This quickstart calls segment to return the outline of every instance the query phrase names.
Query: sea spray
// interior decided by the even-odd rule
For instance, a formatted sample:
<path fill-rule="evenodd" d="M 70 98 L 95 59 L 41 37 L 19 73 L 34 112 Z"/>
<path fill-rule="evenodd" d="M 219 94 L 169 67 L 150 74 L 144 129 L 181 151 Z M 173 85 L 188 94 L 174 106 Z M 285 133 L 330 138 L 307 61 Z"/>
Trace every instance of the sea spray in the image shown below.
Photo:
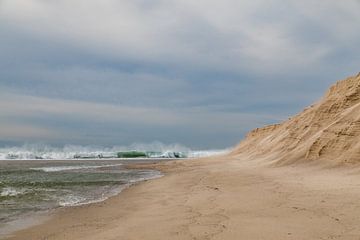
<path fill-rule="evenodd" d="M 173 144 L 167 145 L 160 142 L 154 142 L 149 144 L 139 143 L 141 144 L 132 144 L 129 146 L 115 146 L 111 147 L 89 146 L 67 145 L 63 147 L 55 147 L 44 144 L 24 144 L 23 146 L 15 147 L 6 147 L 0 148 L 0 160 L 25 160 L 48 159 L 63 160 L 70 159 L 68 160 L 77 159 L 106 159 L 129 158 L 139 157 L 146 158 L 191 158 L 206 157 L 225 153 L 229 150 L 207 150 L 199 151 L 188 148 L 179 144 Z"/>

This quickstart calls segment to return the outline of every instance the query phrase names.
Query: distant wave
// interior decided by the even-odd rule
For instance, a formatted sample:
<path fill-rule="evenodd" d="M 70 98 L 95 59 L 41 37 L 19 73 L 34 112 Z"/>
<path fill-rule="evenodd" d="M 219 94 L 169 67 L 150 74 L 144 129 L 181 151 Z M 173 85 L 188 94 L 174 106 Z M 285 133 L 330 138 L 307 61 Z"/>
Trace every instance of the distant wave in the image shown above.
<path fill-rule="evenodd" d="M 118 158 L 118 153 L 121 152 L 138 151 L 148 153 L 145 158 L 192 158 L 205 157 L 223 154 L 229 151 L 228 149 L 220 150 L 194 150 L 179 144 L 173 144 L 167 145 L 160 142 L 154 142 L 149 144 L 133 144 L 129 146 L 116 146 L 108 148 L 96 146 L 65 145 L 64 147 L 59 148 L 44 144 L 25 144 L 19 147 L 8 147 L 0 148 L 0 160 L 26 160 L 47 159 L 51 160 L 82 159 L 113 159 Z"/>

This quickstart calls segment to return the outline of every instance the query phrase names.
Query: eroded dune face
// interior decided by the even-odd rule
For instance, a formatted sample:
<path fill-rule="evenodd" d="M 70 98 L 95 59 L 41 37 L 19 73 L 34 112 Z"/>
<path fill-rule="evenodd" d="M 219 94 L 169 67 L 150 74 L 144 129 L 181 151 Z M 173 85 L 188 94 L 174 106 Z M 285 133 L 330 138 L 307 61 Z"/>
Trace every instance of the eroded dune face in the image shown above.
<path fill-rule="evenodd" d="M 351 162 L 356 162 L 360 163 L 360 73 L 356 76 L 350 77 L 333 85 L 319 102 L 307 108 L 294 117 L 280 124 L 268 126 L 251 131 L 244 140 L 235 149 L 232 154 L 236 155 L 241 154 L 246 154 L 252 158 L 259 157 L 267 158 L 281 164 L 290 163 L 298 161 L 322 159 L 336 163 Z"/>

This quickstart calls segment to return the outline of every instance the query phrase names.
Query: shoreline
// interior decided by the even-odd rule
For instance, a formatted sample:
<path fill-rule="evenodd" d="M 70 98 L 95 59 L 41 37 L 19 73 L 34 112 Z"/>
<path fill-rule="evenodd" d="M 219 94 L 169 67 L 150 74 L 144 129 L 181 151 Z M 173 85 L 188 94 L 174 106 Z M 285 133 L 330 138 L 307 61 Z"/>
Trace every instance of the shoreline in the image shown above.
<path fill-rule="evenodd" d="M 64 206 L 57 208 L 39 212 L 35 212 L 33 216 L 27 216 L 21 220 L 15 220 L 9 224 L 11 225 L 13 223 L 18 224 L 19 221 L 21 226 L 10 226 L 3 235 L 4 236 L 0 235 L 0 240 L 23 239 L 23 237 L 27 238 L 28 232 L 31 232 L 32 230 L 42 226 L 46 226 L 48 221 L 61 217 L 67 214 L 80 209 L 84 209 L 94 207 L 100 207 L 106 204 L 107 201 L 111 201 L 112 198 L 117 198 L 126 191 L 148 181 L 163 178 L 167 173 L 162 171 L 164 170 L 161 165 L 172 162 L 179 161 L 183 161 L 186 159 L 178 160 L 159 159 L 158 161 L 154 160 L 150 162 L 128 163 L 123 166 L 126 169 L 143 169 L 156 170 L 160 172 L 160 175 L 139 181 L 130 183 L 122 188 L 121 191 L 114 195 L 110 196 L 103 200 L 76 205 L 70 206 Z"/>
<path fill-rule="evenodd" d="M 319 165 L 311 166 L 305 164 L 294 167 L 279 167 L 259 166 L 259 162 L 242 160 L 224 156 L 211 158 L 152 164 L 140 164 L 135 167 L 161 170 L 166 176 L 148 181 L 143 181 L 102 202 L 64 209 L 56 213 L 47 221 L 39 225 L 17 232 L 6 240 L 33 239 L 49 239 L 53 240 L 68 239 L 158 239 L 300 239 L 328 239 L 332 238 L 347 239 L 358 239 L 360 232 L 357 219 L 360 214 L 360 207 L 357 203 L 360 196 L 360 181 L 359 168 L 330 168 Z"/>
<path fill-rule="evenodd" d="M 136 181 L 131 181 L 128 183 L 122 185 L 114 192 L 108 195 L 103 197 L 96 200 L 91 200 L 86 202 L 82 202 L 71 205 L 62 205 L 58 207 L 45 210 L 35 211 L 29 212 L 22 215 L 17 218 L 5 223 L 0 226 L 0 239 L 6 239 L 13 236 L 17 232 L 26 230 L 38 225 L 44 224 L 44 223 L 58 214 L 58 212 L 67 211 L 70 209 L 83 206 L 91 205 L 103 202 L 120 194 L 125 190 L 142 182 L 163 177 L 164 175 L 162 172 L 158 171 L 158 175 L 151 176 L 147 178 Z M 139 163 L 126 162 L 130 160 L 124 159 L 126 160 L 120 160 L 126 163 L 121 163 L 124 169 L 138 169 L 140 170 L 145 168 L 141 166 L 165 162 L 171 160 L 159 159 L 151 160 L 139 159 L 135 160 Z M 28 163 L 34 161 L 32 162 L 48 161 L 46 160 L 15 160 Z M 76 160 L 79 161 L 87 162 L 92 161 L 96 161 L 96 159 L 90 160 Z M 56 161 L 60 163 L 69 160 L 49 160 L 52 161 Z M 12 163 L 13 160 L 0 160 L 1 161 Z M 154 168 L 150 168 L 150 167 L 146 169 L 157 170 Z M 109 167 L 108 165 L 104 165 L 105 167 Z"/>

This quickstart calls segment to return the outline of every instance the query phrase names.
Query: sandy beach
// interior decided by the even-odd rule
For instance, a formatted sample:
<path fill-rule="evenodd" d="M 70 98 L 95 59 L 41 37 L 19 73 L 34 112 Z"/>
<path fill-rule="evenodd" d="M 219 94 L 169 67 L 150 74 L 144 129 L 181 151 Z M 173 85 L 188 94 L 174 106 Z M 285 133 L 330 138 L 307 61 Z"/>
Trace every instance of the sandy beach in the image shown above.
<path fill-rule="evenodd" d="M 273 167 L 262 162 L 226 156 L 155 164 L 151 164 L 145 167 L 161 169 L 166 175 L 162 178 L 143 182 L 127 189 L 120 194 L 103 202 L 60 210 L 44 223 L 18 232 L 7 240 L 70 239 L 181 239 L 327 239 L 360 239 L 360 206 L 357 202 L 360 198 L 360 184 L 359 169 L 343 167 L 337 168 L 319 164 L 294 165 L 285 167 Z"/>
<path fill-rule="evenodd" d="M 0 0 L 0 240 L 360 240 L 360 30 L 360 0 L 336 1 L 292 1 L 242 0 L 209 1 L 83 0 Z"/>
<path fill-rule="evenodd" d="M 226 155 L 206 158 L 137 165 L 138 168 L 153 168 L 161 171 L 166 175 L 161 178 L 140 183 L 125 190 L 120 194 L 103 202 L 84 206 L 63 209 L 54 214 L 48 221 L 28 229 L 20 231 L 8 239 L 15 240 L 37 240 L 41 239 L 54 240 L 74 239 L 79 240 L 113 240 L 118 239 L 131 240 L 146 239 L 151 240 L 186 239 L 221 239 L 272 240 L 291 239 L 304 240 L 315 239 L 337 239 L 360 240 L 360 170 L 359 166 L 360 118 L 360 74 L 338 82 L 332 86 L 320 101 L 282 123 L 255 129 L 249 133 L 242 142 Z"/>

